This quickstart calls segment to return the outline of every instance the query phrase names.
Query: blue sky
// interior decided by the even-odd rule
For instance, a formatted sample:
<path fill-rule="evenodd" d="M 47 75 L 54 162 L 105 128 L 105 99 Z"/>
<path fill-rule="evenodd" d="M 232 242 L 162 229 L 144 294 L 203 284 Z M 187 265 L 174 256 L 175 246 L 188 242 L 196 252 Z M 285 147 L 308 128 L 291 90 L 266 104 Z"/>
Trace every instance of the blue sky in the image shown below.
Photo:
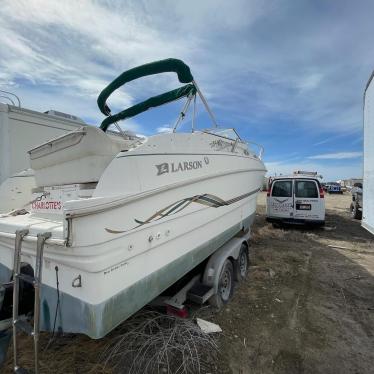
<path fill-rule="evenodd" d="M 190 65 L 193 74 L 202 89 L 222 126 L 237 128 L 243 138 L 263 144 L 265 148 L 265 160 L 270 173 L 289 173 L 296 169 L 318 170 L 327 181 L 362 175 L 362 102 L 364 86 L 374 68 L 373 23 L 374 1 L 285 0 L 179 1 L 73 1 L 3 0 L 0 13 L 0 88 L 14 92 L 20 96 L 24 107 L 42 111 L 54 109 L 77 115 L 93 124 L 99 124 L 103 118 L 96 105 L 97 94 L 114 78 L 126 69 L 151 61 L 171 57 L 180 58 Z M 110 102 L 114 113 L 151 95 L 163 92 L 178 85 L 175 75 L 166 74 L 159 77 L 149 77 L 131 84 L 116 94 Z M 122 123 L 124 128 L 149 135 L 173 124 L 182 103 L 177 102 Z M 207 118 L 199 107 L 198 124 L 202 127 L 209 126 Z"/>

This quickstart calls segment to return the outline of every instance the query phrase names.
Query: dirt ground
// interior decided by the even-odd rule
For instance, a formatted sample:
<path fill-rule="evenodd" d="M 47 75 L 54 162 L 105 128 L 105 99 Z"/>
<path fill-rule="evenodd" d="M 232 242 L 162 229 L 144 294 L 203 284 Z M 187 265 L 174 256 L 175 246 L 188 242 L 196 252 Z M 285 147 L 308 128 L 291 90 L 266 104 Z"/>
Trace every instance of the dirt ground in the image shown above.
<path fill-rule="evenodd" d="M 252 271 L 247 281 L 239 286 L 230 304 L 213 319 L 223 328 L 225 335 L 222 347 L 221 372 L 242 374 L 249 373 L 373 373 L 374 353 L 374 237 L 362 228 L 359 221 L 351 219 L 348 211 L 351 195 L 326 195 L 327 216 L 325 229 L 275 229 L 265 221 L 265 193 L 259 195 L 256 221 L 253 230 L 253 241 L 251 249 Z"/>
<path fill-rule="evenodd" d="M 213 372 L 222 374 L 271 373 L 373 373 L 374 353 L 374 237 L 360 227 L 360 222 L 349 218 L 350 195 L 326 195 L 327 217 L 325 229 L 274 228 L 265 221 L 265 193 L 259 195 L 256 221 L 253 228 L 253 236 L 250 254 L 252 267 L 248 278 L 237 287 L 233 298 L 229 304 L 219 312 L 214 312 L 209 308 L 202 308 L 197 314 L 218 324 L 224 329 L 219 339 L 219 356 Z M 58 338 L 51 347 L 41 353 L 42 373 L 112 373 L 110 367 L 103 368 L 100 364 L 100 354 L 115 335 L 115 331 L 97 342 L 83 336 L 74 335 Z M 32 367 L 32 347 L 29 340 L 23 339 L 21 343 L 21 356 L 26 366 Z M 49 338 L 49 334 L 42 334 L 40 346 L 45 347 Z M 9 351 L 6 373 L 11 373 L 12 357 Z"/>

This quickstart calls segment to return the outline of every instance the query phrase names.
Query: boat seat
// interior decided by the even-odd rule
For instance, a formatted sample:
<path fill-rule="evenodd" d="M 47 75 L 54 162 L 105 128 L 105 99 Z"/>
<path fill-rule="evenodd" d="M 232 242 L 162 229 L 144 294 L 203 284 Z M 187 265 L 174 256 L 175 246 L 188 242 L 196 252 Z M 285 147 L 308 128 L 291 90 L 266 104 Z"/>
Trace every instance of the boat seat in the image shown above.
<path fill-rule="evenodd" d="M 36 184 L 38 187 L 82 183 L 97 182 L 105 169 L 112 160 L 120 151 L 128 149 L 130 142 L 118 137 L 118 139 L 105 133 L 100 129 L 92 126 L 84 126 L 76 130 L 51 140 L 29 151 L 31 167 L 35 173 Z"/>

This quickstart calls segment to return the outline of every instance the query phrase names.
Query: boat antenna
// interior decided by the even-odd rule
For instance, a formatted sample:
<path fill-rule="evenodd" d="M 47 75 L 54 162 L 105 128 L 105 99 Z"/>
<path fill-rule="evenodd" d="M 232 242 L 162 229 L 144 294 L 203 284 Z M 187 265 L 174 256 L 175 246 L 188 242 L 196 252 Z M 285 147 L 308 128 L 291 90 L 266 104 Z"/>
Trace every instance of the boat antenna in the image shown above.
<path fill-rule="evenodd" d="M 192 81 L 192 82 L 194 85 L 198 94 L 204 105 L 215 127 L 218 127 L 217 121 L 216 120 L 205 98 L 199 88 L 195 80 Z"/>

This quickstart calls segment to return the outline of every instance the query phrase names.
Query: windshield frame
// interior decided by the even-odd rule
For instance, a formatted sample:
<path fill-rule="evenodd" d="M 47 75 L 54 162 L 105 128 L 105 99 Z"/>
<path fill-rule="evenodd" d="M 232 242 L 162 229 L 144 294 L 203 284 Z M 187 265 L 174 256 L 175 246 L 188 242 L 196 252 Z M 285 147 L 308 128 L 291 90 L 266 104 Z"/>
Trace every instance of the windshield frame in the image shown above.
<path fill-rule="evenodd" d="M 237 131 L 236 132 L 235 128 L 219 128 L 216 127 L 207 129 L 200 130 L 203 132 L 212 135 L 222 138 L 232 141 L 237 141 L 244 142 L 241 138 Z M 223 131 L 227 130 L 231 130 L 235 133 L 236 137 L 235 139 L 214 132 L 214 130 Z"/>

